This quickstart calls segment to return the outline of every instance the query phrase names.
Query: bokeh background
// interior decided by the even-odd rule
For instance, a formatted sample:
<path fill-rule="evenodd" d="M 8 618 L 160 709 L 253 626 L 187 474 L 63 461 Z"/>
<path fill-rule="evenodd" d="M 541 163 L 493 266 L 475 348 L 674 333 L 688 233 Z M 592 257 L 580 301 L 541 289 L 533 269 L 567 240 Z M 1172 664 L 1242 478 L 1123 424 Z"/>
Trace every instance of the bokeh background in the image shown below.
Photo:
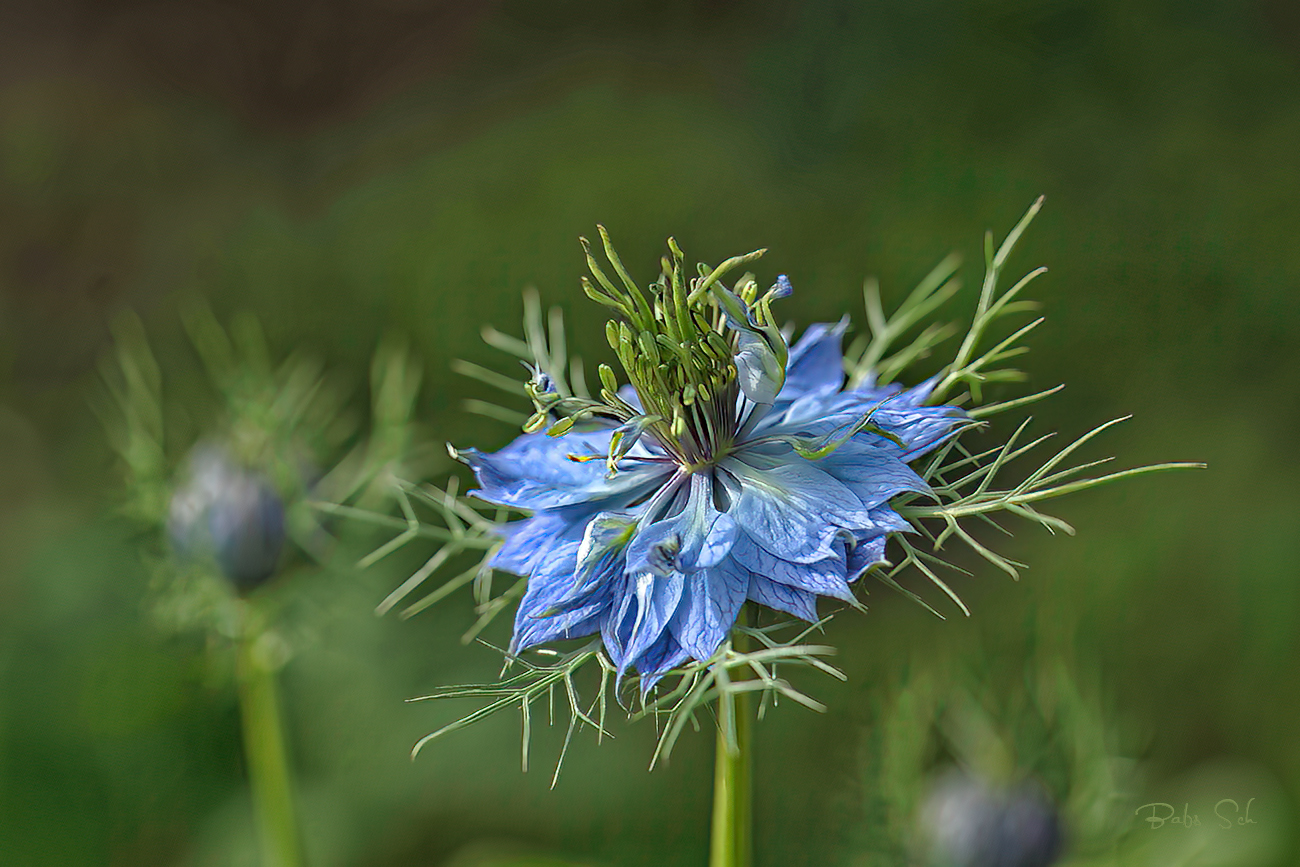
<path fill-rule="evenodd" d="M 407 335 L 427 370 L 418 413 L 429 439 L 499 446 L 511 430 L 461 409 L 480 386 L 448 371 L 452 358 L 502 364 L 477 336 L 481 322 L 517 332 L 525 285 L 567 311 L 574 346 L 592 362 L 606 358 L 600 312 L 579 295 L 580 235 L 608 225 L 629 267 L 650 279 L 667 234 L 709 262 L 765 245 L 761 279 L 788 272 L 798 292 L 784 312 L 806 322 L 860 313 L 862 278 L 876 274 L 894 302 L 948 251 L 962 253 L 967 285 L 951 315 L 973 305 L 985 228 L 1002 234 L 1040 192 L 1048 202 L 1012 264 L 1052 268 L 1034 287 L 1049 320 L 1031 340 L 1031 386 L 1069 385 L 1037 409 L 1034 430 L 1076 435 L 1110 416 L 1136 415 L 1087 451 L 1123 461 L 1206 460 L 1209 470 L 1143 479 L 1059 502 L 1076 538 L 1026 528 L 1003 548 L 1031 567 L 1018 585 L 980 562 L 955 584 L 975 614 L 941 621 L 883 587 L 828 627 L 849 682 L 799 681 L 831 706 L 822 716 L 784 705 L 758 727 L 756 842 L 759 865 L 900 864 L 906 819 L 886 797 L 901 704 L 925 685 L 963 684 L 1001 725 L 1018 758 L 1061 799 L 1072 790 L 1066 753 L 1129 768 L 1116 803 L 1187 802 L 1210 825 L 1216 800 L 1255 798 L 1256 824 L 1224 832 L 1251 844 L 1222 863 L 1293 864 L 1300 788 L 1300 498 L 1300 362 L 1300 12 L 1286 0 L 1227 3 L 1088 0 L 949 2 L 529 2 L 55 0 L 4 6 L 0 38 L 0 864 L 238 865 L 255 861 L 233 691 L 211 676 L 200 638 L 167 635 L 149 626 L 139 530 L 117 514 L 122 479 L 92 406 L 114 316 L 129 308 L 145 321 L 171 397 L 203 405 L 199 364 L 179 325 L 178 298 L 201 293 L 221 316 L 253 312 L 277 355 L 308 346 L 349 377 L 364 408 L 366 365 L 382 335 Z M 432 746 L 412 764 L 407 748 L 456 709 L 402 702 L 441 684 L 493 677 L 499 658 L 458 641 L 471 616 L 464 598 L 403 622 L 371 613 L 411 561 L 293 578 L 316 638 L 284 671 L 285 698 L 312 864 L 473 864 L 517 855 L 595 865 L 702 863 L 707 840 L 711 736 L 686 735 L 670 765 L 647 774 L 654 725 L 618 725 L 616 742 L 576 741 L 556 790 L 547 788 L 561 730 L 538 733 L 531 773 L 519 772 L 518 721 L 505 715 Z M 1075 684 L 1095 713 L 1063 729 L 1040 698 L 1053 682 Z M 1129 820 L 1128 837 L 1174 832 Z M 919 738 L 934 725 L 922 712 L 911 725 Z"/>

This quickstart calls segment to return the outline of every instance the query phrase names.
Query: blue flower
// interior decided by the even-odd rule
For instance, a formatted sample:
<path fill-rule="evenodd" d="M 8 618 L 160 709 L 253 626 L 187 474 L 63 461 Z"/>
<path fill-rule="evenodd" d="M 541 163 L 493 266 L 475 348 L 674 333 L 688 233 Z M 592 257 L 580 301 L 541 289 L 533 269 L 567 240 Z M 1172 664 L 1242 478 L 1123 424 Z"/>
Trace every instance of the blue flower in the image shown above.
<path fill-rule="evenodd" d="M 649 347 L 643 337 L 635 357 L 622 356 L 634 388 L 604 393 L 613 419 L 588 411 L 576 426 L 524 434 L 494 455 L 468 449 L 458 453 L 478 477 L 476 496 L 490 503 L 530 512 L 532 517 L 506 524 L 492 566 L 529 578 L 515 621 L 512 654 L 549 641 L 597 634 L 620 674 L 634 667 L 648 690 L 664 673 L 690 659 L 708 660 L 725 639 L 746 599 L 813 622 L 819 595 L 852 600 L 851 584 L 884 558 L 887 535 L 911 529 L 888 504 L 899 493 L 928 491 L 926 483 L 907 465 L 951 436 L 966 415 L 952 406 L 925 406 L 932 382 L 906 390 L 897 386 L 845 388 L 841 341 L 848 323 L 812 325 L 788 348 L 766 305 L 790 292 L 783 279 L 761 299 L 713 286 L 713 327 L 700 315 L 699 353 L 688 369 L 715 368 L 686 387 L 659 357 L 641 363 Z"/>

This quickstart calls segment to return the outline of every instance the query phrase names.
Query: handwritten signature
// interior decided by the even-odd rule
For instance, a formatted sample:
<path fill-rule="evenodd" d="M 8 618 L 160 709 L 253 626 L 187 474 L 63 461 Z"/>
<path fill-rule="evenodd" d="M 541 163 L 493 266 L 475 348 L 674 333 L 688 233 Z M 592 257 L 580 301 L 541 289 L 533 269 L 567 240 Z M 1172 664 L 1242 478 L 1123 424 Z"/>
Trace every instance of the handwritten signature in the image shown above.
<path fill-rule="evenodd" d="M 1200 816 L 1190 812 L 1190 803 L 1185 803 L 1181 816 L 1173 805 L 1165 803 L 1151 803 L 1136 809 L 1135 815 L 1141 816 L 1144 811 L 1151 813 L 1142 819 L 1154 830 L 1167 824 L 1187 828 L 1201 826 Z M 1213 808 L 1218 828 L 1227 829 L 1257 823 L 1255 819 L 1250 818 L 1250 808 L 1255 798 L 1250 798 L 1243 809 L 1235 799 L 1226 798 L 1217 802 Z"/>

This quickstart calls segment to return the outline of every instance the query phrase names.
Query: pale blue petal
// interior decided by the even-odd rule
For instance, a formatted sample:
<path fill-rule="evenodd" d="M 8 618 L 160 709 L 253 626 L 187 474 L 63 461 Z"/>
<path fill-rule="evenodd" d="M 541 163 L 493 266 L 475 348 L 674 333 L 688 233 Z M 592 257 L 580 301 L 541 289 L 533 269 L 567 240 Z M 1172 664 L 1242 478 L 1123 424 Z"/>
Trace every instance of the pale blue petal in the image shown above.
<path fill-rule="evenodd" d="M 624 470 L 611 479 L 606 477 L 604 464 L 597 460 L 578 462 L 570 459 L 570 455 L 607 455 L 611 430 L 593 432 L 571 432 L 559 437 L 551 437 L 542 432 L 521 435 L 499 452 L 488 454 L 471 448 L 459 452 L 459 457 L 473 469 L 481 488 L 471 494 L 494 504 L 536 511 L 619 497 L 632 498 L 645 488 L 655 486 L 669 470 L 662 466 L 645 464 Z"/>
<path fill-rule="evenodd" d="M 647 695 L 668 671 L 684 663 L 691 656 L 676 641 L 670 633 L 665 632 L 658 642 L 645 652 L 639 661 L 637 668 L 641 678 L 640 683 L 643 698 Z"/>
<path fill-rule="evenodd" d="M 869 512 L 850 488 L 816 465 L 792 453 L 779 457 L 750 454 L 725 459 L 721 466 L 736 477 L 741 485 L 741 493 L 732 505 L 729 513 L 749 537 L 779 558 L 795 562 L 811 562 L 828 556 L 830 543 L 839 529 L 868 525 L 870 520 Z"/>
<path fill-rule="evenodd" d="M 709 659 L 725 639 L 734 625 L 738 612 L 746 597 L 749 585 L 749 572 L 733 559 L 729 558 L 715 566 L 698 570 L 686 576 L 683 600 L 670 626 L 671 632 L 692 658 L 702 661 Z"/>
<path fill-rule="evenodd" d="M 623 513 L 603 512 L 593 517 L 584 529 L 576 556 L 572 579 L 569 590 L 555 602 L 557 608 L 572 609 L 586 605 L 595 597 L 607 597 L 614 577 L 625 572 L 625 553 L 627 541 L 636 527 L 636 520 Z"/>
<path fill-rule="evenodd" d="M 589 514 L 586 509 L 562 509 L 540 512 L 532 517 L 498 526 L 497 530 L 505 539 L 503 546 L 491 557 L 490 566 L 522 576 L 528 576 L 549 553 L 554 547 L 566 541 L 574 541 L 582 538 L 583 524 Z"/>
<path fill-rule="evenodd" d="M 737 338 L 737 350 L 735 358 L 740 389 L 750 401 L 760 404 L 772 404 L 783 386 L 784 373 L 776 353 L 758 330 L 739 330 Z"/>
<path fill-rule="evenodd" d="M 773 581 L 813 593 L 848 600 L 854 598 L 846 580 L 846 567 L 842 543 L 832 545 L 828 556 L 812 562 L 791 562 L 771 553 L 757 540 L 744 535 L 733 548 L 732 555 L 736 562 L 750 572 Z"/>
<path fill-rule="evenodd" d="M 610 660 L 621 674 L 636 661 L 626 652 L 632 637 L 639 613 L 639 607 L 636 589 L 636 578 L 625 571 L 622 575 L 615 592 L 611 596 L 611 605 L 601 623 L 601 637 Z"/>
<path fill-rule="evenodd" d="M 687 568 L 704 568 L 714 566 L 725 561 L 740 533 L 740 526 L 729 513 L 721 513 L 717 517 L 708 533 L 705 537 L 693 562 L 687 565 Z"/>
<path fill-rule="evenodd" d="M 601 611 L 588 611 L 583 616 L 561 615 L 549 617 L 528 617 L 522 620 L 517 616 L 514 636 L 510 648 L 510 654 L 515 655 L 535 646 L 555 641 L 586 637 L 596 633 L 605 613 Z"/>
<path fill-rule="evenodd" d="M 625 384 L 620 386 L 617 392 L 618 396 L 639 412 L 644 412 L 644 408 L 634 387 L 630 384 Z"/>
<path fill-rule="evenodd" d="M 863 507 L 873 509 L 904 492 L 928 493 L 930 488 L 919 475 L 897 457 L 898 449 L 890 444 L 852 441 L 831 454 L 814 462 L 815 466 L 831 475 L 855 494 Z"/>
<path fill-rule="evenodd" d="M 909 462 L 932 449 L 957 430 L 966 417 L 959 408 L 948 406 L 920 406 L 928 387 L 903 391 L 896 387 L 862 390 L 827 395 L 818 393 L 801 394 L 788 403 L 783 402 L 754 428 L 752 436 L 793 435 L 822 436 L 852 424 L 874 410 L 869 421 L 897 438 L 904 444 L 899 457 Z M 854 437 L 855 441 L 890 442 L 877 434 L 865 430 Z"/>
<path fill-rule="evenodd" d="M 634 574 L 646 571 L 662 577 L 676 570 L 688 571 L 717 562 L 725 556 L 736 534 L 735 521 L 717 510 L 713 495 L 713 473 L 695 473 L 689 477 L 686 503 L 677 515 L 643 526 L 627 548 L 628 570 Z"/>
<path fill-rule="evenodd" d="M 625 573 L 619 592 L 611 596 L 611 607 L 600 621 L 600 632 L 605 651 L 613 665 L 621 672 L 626 668 L 624 650 L 625 644 L 630 637 L 632 624 L 635 617 L 635 599 Z"/>
<path fill-rule="evenodd" d="M 676 613 L 683 594 L 684 578 L 680 572 L 662 578 L 646 574 L 628 578 L 628 592 L 635 602 L 635 616 L 623 642 L 624 654 L 619 670 L 620 677 L 625 669 L 634 666 L 643 672 L 642 659 L 664 635 L 670 621 Z"/>
<path fill-rule="evenodd" d="M 860 536 L 861 539 L 879 533 L 916 532 L 910 523 L 887 505 L 883 505 L 870 510 L 871 520 L 871 531 Z"/>
<path fill-rule="evenodd" d="M 948 407 L 922 407 L 910 408 L 902 406 L 895 406 L 891 403 L 884 406 L 873 418 L 873 422 L 900 439 L 907 448 L 901 459 L 910 462 L 924 455 L 943 443 L 953 434 L 957 433 L 966 417 L 959 409 Z"/>
<path fill-rule="evenodd" d="M 857 542 L 851 545 L 847 552 L 846 571 L 850 581 L 856 581 L 868 569 L 886 560 L 885 554 L 887 535 L 881 535 L 872 538 Z"/>
<path fill-rule="evenodd" d="M 514 634 L 509 651 L 513 654 L 548 641 L 589 635 L 596 630 L 604 605 L 590 606 L 584 609 L 559 612 L 554 612 L 557 603 L 572 586 L 579 544 L 575 542 L 567 542 L 557 547 L 552 554 L 529 578 L 527 589 L 516 613 Z"/>
<path fill-rule="evenodd" d="M 757 574 L 751 574 L 748 592 L 749 599 L 778 611 L 785 612 L 809 622 L 816 622 L 818 618 L 816 607 L 816 595 L 807 591 L 774 581 Z"/>
<path fill-rule="evenodd" d="M 773 327 L 755 325 L 752 313 L 736 294 L 716 284 L 712 289 L 720 304 L 728 325 L 737 335 L 737 350 L 734 360 L 737 368 L 739 388 L 749 400 L 758 404 L 772 404 L 784 385 L 788 352 L 781 334 Z"/>
<path fill-rule="evenodd" d="M 825 396 L 839 393 L 844 381 L 843 355 L 841 349 L 842 337 L 848 327 L 848 317 L 835 324 L 817 323 L 809 326 L 791 348 L 784 387 L 781 391 L 779 401 L 794 400 L 805 395 Z"/>

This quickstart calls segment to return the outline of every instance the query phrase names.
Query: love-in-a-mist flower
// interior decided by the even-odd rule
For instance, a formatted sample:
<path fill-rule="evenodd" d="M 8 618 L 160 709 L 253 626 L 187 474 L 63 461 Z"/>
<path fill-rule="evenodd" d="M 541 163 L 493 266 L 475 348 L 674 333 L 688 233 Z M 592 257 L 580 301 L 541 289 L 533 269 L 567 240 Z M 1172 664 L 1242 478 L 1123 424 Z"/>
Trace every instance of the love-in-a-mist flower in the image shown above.
<path fill-rule="evenodd" d="M 908 389 L 870 384 L 846 390 L 841 340 L 848 323 L 810 325 L 790 347 L 769 306 L 792 292 L 784 275 L 763 294 L 748 274 L 729 289 L 719 281 L 727 271 L 762 253 L 739 257 L 697 278 L 684 279 L 681 252 L 672 241 L 660 278 L 643 291 L 629 277 L 605 237 L 605 251 L 623 286 L 618 288 L 587 255 L 598 286 L 583 281 L 589 295 L 617 312 L 606 332 L 631 385 L 620 388 L 611 368 L 602 364 L 600 401 L 560 396 L 541 370 L 527 389 L 538 409 L 523 435 L 494 455 L 467 448 L 457 454 L 473 468 L 480 486 L 476 497 L 532 515 L 501 527 L 504 542 L 490 565 L 528 578 L 515 621 L 512 654 L 549 641 L 597 634 L 620 673 L 635 668 L 646 690 L 669 670 L 689 659 L 708 660 L 725 640 L 747 599 L 813 622 L 819 595 L 853 601 L 852 582 L 884 559 L 887 536 L 911 528 L 889 505 L 898 494 L 928 490 L 908 464 L 949 437 L 966 418 L 959 408 L 927 405 L 931 382 Z"/>

